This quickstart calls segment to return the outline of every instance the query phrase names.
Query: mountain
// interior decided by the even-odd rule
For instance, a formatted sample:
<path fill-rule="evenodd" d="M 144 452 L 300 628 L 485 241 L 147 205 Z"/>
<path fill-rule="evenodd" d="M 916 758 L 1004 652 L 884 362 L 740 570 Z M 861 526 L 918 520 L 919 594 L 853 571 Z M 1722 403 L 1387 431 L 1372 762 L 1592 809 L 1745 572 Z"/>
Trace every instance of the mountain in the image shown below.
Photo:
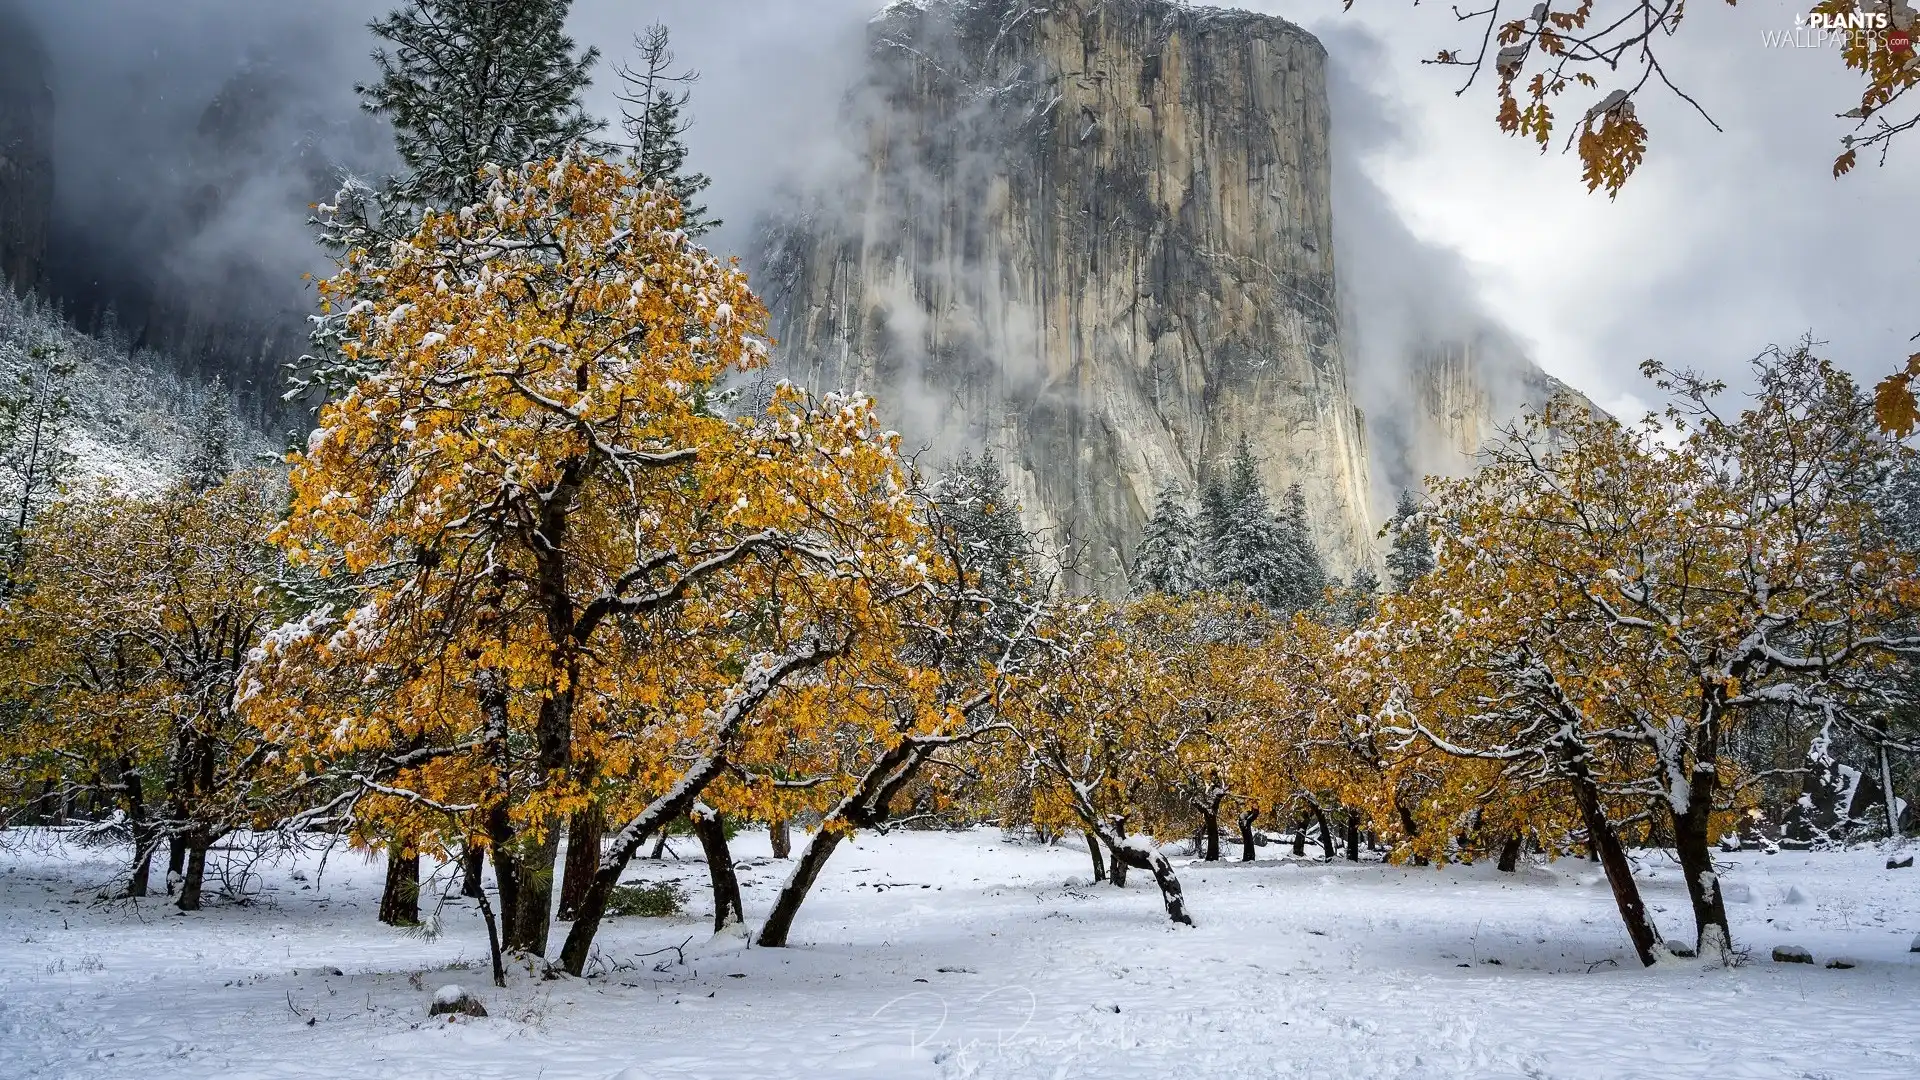
<path fill-rule="evenodd" d="M 774 230 L 756 280 L 769 295 L 790 376 L 811 385 L 856 384 L 895 409 L 907 440 L 930 443 L 938 457 L 981 445 L 996 451 L 1033 524 L 1068 534 L 1080 553 L 1075 586 L 1120 592 L 1134 544 L 1163 484 L 1194 491 L 1245 435 L 1271 491 L 1302 484 L 1321 548 L 1338 574 L 1372 558 L 1363 426 L 1348 389 L 1335 306 L 1324 50 L 1310 34 L 1281 19 L 1144 0 L 929 0 L 893 4 L 870 24 L 870 68 L 848 107 L 862 166 L 835 192 Z"/>
<path fill-rule="evenodd" d="M 35 31 L 7 0 L 0 0 L 0 276 L 20 292 L 30 292 L 41 281 L 52 217 L 54 183 L 53 166 L 53 101 L 46 54 Z"/>

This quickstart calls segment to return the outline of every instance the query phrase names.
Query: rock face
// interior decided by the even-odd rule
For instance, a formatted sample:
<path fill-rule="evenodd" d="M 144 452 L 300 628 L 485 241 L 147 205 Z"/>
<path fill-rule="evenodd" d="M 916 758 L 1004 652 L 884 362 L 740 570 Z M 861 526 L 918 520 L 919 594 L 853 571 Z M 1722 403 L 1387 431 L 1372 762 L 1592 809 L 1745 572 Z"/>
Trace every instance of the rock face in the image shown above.
<path fill-rule="evenodd" d="M 1376 495 L 1390 503 L 1400 490 L 1420 490 L 1426 476 L 1459 477 L 1473 471 L 1480 449 L 1526 410 L 1537 409 L 1556 396 L 1568 395 L 1588 408 L 1597 408 L 1588 399 L 1538 368 L 1500 334 L 1492 333 L 1418 349 L 1408 364 L 1401 406 L 1394 414 L 1376 417 L 1374 454 Z"/>
<path fill-rule="evenodd" d="M 1364 425 L 1349 392 L 1335 307 L 1324 49 L 1306 31 L 1275 17 L 1187 8 L 1156 0 L 901 0 L 872 22 L 870 74 L 850 106 L 859 162 L 841 190 L 774 230 L 755 278 L 772 302 L 789 375 L 810 386 L 852 385 L 881 397 L 910 443 L 931 444 L 936 460 L 980 445 L 995 451 L 1034 526 L 1065 530 L 1081 555 L 1070 585 L 1111 594 L 1124 590 L 1126 567 L 1159 487 L 1173 483 L 1192 493 L 1243 436 L 1250 440 L 1271 494 L 1299 482 L 1330 570 L 1341 575 L 1373 559 Z"/>
<path fill-rule="evenodd" d="M 52 133 L 54 100 L 49 84 L 46 56 L 32 28 L 8 0 L 0 0 L 0 274 L 22 294 L 33 289 L 40 280 L 51 222 L 53 201 Z"/>

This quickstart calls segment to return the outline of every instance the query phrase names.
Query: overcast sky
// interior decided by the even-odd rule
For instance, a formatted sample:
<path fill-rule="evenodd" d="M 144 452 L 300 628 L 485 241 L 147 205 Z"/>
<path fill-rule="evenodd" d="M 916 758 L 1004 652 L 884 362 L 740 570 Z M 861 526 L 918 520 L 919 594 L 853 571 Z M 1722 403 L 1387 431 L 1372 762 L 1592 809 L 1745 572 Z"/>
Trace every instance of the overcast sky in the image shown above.
<path fill-rule="evenodd" d="M 1915 348 L 1906 341 L 1920 326 L 1913 223 L 1920 219 L 1920 134 L 1898 147 L 1885 169 L 1868 163 L 1837 182 L 1829 167 L 1849 123 L 1833 117 L 1856 102 L 1858 91 L 1832 50 L 1768 49 L 1762 31 L 1791 28 L 1796 5 L 1777 0 L 1698 4 L 1663 53 L 1668 69 L 1727 129 L 1720 134 L 1670 96 L 1643 97 L 1640 112 L 1653 131 L 1647 162 L 1616 201 L 1585 192 L 1576 158 L 1508 138 L 1493 125 L 1494 100 L 1483 85 L 1456 98 L 1461 72 L 1418 63 L 1441 47 L 1470 44 L 1444 4 L 1362 0 L 1343 14 L 1337 0 L 1245 0 L 1244 7 L 1283 15 L 1321 34 L 1335 63 L 1373 93 L 1396 132 L 1343 108 L 1335 138 L 1358 141 L 1364 166 L 1415 235 L 1458 253 L 1460 282 L 1515 332 L 1542 366 L 1617 412 L 1636 414 L 1645 402 L 1636 365 L 1650 356 L 1739 379 L 1745 360 L 1771 343 L 1789 343 L 1808 331 L 1829 343 L 1827 353 L 1863 377 L 1878 377 Z M 715 174 L 714 209 L 744 221 L 759 203 L 771 174 L 832 147 L 827 128 L 876 0 L 578 0 L 576 21 L 581 37 L 616 51 L 635 22 L 658 16 L 671 24 L 684 59 L 705 71 L 691 143 L 702 167 Z M 1585 105 L 1570 99 L 1559 111 L 1576 117 Z"/>
<path fill-rule="evenodd" d="M 1727 129 L 1718 134 L 1680 103 L 1657 93 L 1641 99 L 1640 115 L 1654 128 L 1648 161 L 1616 202 L 1584 191 L 1576 159 L 1500 135 L 1486 86 L 1455 97 L 1461 72 L 1418 63 L 1441 47 L 1472 44 L 1441 2 L 1362 0 L 1343 14 L 1338 0 L 1243 0 L 1246 6 L 1287 16 L 1320 34 L 1336 66 L 1336 131 L 1343 167 L 1361 170 L 1426 249 L 1419 261 L 1436 296 L 1475 298 L 1517 335 L 1539 364 L 1618 413 L 1636 414 L 1643 398 L 1636 365 L 1650 356 L 1737 379 L 1753 353 L 1812 331 L 1849 370 L 1877 378 L 1915 348 L 1906 339 L 1920 328 L 1920 306 L 1912 302 L 1920 193 L 1920 132 L 1908 137 L 1885 169 L 1869 163 L 1836 182 L 1829 167 L 1858 91 L 1832 50 L 1767 49 L 1762 31 L 1791 29 L 1794 6 L 1785 0 L 1699 1 L 1664 54 L 1668 68 Z M 316 105 L 348 110 L 347 88 L 367 73 L 365 20 L 391 0 L 21 0 L 47 30 L 62 68 L 63 142 L 101 148 L 66 160 L 62 197 L 92 203 L 87 177 L 111 177 L 137 195 L 147 182 L 128 162 L 153 161 L 171 138 L 170 107 L 188 123 L 211 88 L 257 49 L 302 55 Z M 655 18 L 670 24 L 683 59 L 706 73 L 695 99 L 694 164 L 715 176 L 710 202 L 733 226 L 716 237 L 718 246 L 744 247 L 744 230 L 783 180 L 825 169 L 841 149 L 833 136 L 836 109 L 862 58 L 865 24 L 882 0 L 576 0 L 574 33 L 615 59 L 630 54 L 630 35 Z M 590 105 L 611 112 L 611 73 L 603 71 Z M 1569 99 L 1560 112 L 1577 116 L 1585 102 Z"/>

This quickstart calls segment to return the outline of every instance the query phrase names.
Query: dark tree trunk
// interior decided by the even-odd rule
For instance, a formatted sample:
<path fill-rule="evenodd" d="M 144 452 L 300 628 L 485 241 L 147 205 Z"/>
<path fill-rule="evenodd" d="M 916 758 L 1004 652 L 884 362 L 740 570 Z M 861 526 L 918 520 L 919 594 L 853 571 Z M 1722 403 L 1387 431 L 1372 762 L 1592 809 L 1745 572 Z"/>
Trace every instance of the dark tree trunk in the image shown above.
<path fill-rule="evenodd" d="M 484 866 L 486 854 L 485 846 L 470 842 L 463 848 L 460 860 L 461 864 L 462 882 L 461 893 L 464 897 L 478 899 L 483 897 Z"/>
<path fill-rule="evenodd" d="M 589 807 L 573 816 L 569 824 L 563 883 L 560 896 L 558 918 L 565 920 L 573 920 L 598 868 L 604 830 L 604 819 L 597 808 Z"/>
<path fill-rule="evenodd" d="M 116 768 L 118 782 L 125 792 L 128 822 L 134 850 L 125 897 L 146 897 L 150 887 L 150 867 L 153 853 L 159 838 L 146 812 L 142 779 L 130 760 L 122 758 Z"/>
<path fill-rule="evenodd" d="M 1359 827 L 1359 811 L 1350 809 L 1346 812 L 1345 825 L 1345 835 L 1346 857 L 1349 862 L 1359 862 L 1360 858 L 1361 831 Z"/>
<path fill-rule="evenodd" d="M 791 857 L 791 839 L 788 820 L 783 817 L 774 819 L 769 825 L 770 843 L 773 857 L 783 860 Z"/>
<path fill-rule="evenodd" d="M 1586 768 L 1584 756 L 1568 756 L 1568 778 L 1594 850 L 1604 868 L 1619 911 L 1636 952 L 1643 965 L 1655 964 L 1661 940 L 1657 928 L 1648 915 L 1623 849 L 1607 818 L 1598 792 Z"/>
<path fill-rule="evenodd" d="M 1296 857 L 1303 858 L 1305 854 L 1306 836 L 1306 818 L 1303 814 L 1296 822 L 1292 839 L 1292 854 Z"/>
<path fill-rule="evenodd" d="M 729 924 L 744 924 L 744 912 L 738 878 L 733 865 L 721 815 L 703 804 L 698 804 L 690 816 L 694 830 L 702 846 L 708 866 L 715 907 L 714 931 L 718 933 L 725 930 Z"/>
<path fill-rule="evenodd" d="M 775 903 L 755 942 L 762 947 L 783 947 L 787 944 L 792 924 L 798 910 L 828 859 L 844 837 L 844 833 L 830 819 L 813 833 L 799 860 L 777 897 Z"/>
<path fill-rule="evenodd" d="M 385 884 L 378 914 L 379 921 L 391 926 L 413 926 L 419 924 L 420 859 L 418 853 L 407 851 L 403 845 L 394 844 L 388 850 Z"/>
<path fill-rule="evenodd" d="M 802 652 L 789 654 L 775 666 L 758 668 L 722 712 L 714 744 L 675 785 L 617 831 L 592 880 L 562 949 L 562 965 L 570 975 L 582 975 L 607 903 L 622 874 L 642 843 L 656 830 L 662 830 L 671 821 L 689 812 L 704 790 L 727 766 L 726 751 L 734 735 L 761 701 L 773 692 L 789 674 L 808 669 L 837 652 L 838 648 L 817 644 Z"/>
<path fill-rule="evenodd" d="M 756 942 L 763 947 L 781 947 L 786 945 L 792 922 L 828 858 L 854 827 L 872 828 L 890 819 L 890 802 L 912 778 L 939 744 L 905 738 L 870 764 L 853 793 L 842 799 L 813 835 L 794 870 L 785 883 Z"/>
<path fill-rule="evenodd" d="M 668 839 L 667 831 L 663 828 L 657 836 L 655 845 L 648 857 L 651 860 L 659 860 L 663 859 Z"/>
<path fill-rule="evenodd" d="M 1216 797 L 1203 806 L 1203 831 L 1205 839 L 1204 861 L 1220 861 L 1220 824 L 1219 815 L 1220 799 Z"/>
<path fill-rule="evenodd" d="M 1408 809 L 1402 804 L 1397 804 L 1396 809 L 1404 830 L 1409 839 L 1417 838 L 1419 834 L 1419 826 Z M 1412 864 L 1416 866 L 1425 866 L 1430 865 L 1430 860 L 1424 855 L 1416 854 L 1412 859 Z"/>
<path fill-rule="evenodd" d="M 1499 871 L 1507 873 L 1516 873 L 1522 846 L 1522 836 L 1518 833 L 1514 833 L 1507 838 L 1502 847 L 1497 866 Z"/>
<path fill-rule="evenodd" d="M 519 879 L 518 862 L 512 853 L 514 831 L 505 805 L 497 805 L 489 810 L 487 821 L 489 837 L 488 852 L 493 862 L 499 903 L 498 919 L 503 943 L 513 941 L 514 917 L 518 909 Z"/>
<path fill-rule="evenodd" d="M 1186 909 L 1182 888 L 1169 861 L 1157 850 L 1146 852 L 1130 847 L 1108 842 L 1109 859 L 1116 867 L 1125 866 L 1148 870 L 1153 876 L 1161 891 L 1164 905 L 1170 919 L 1175 923 L 1192 926 L 1193 922 Z"/>
<path fill-rule="evenodd" d="M 1258 808 L 1249 808 L 1240 814 L 1237 821 L 1242 845 L 1242 861 L 1256 861 L 1256 839 L 1253 826 L 1259 815 Z"/>
<path fill-rule="evenodd" d="M 148 894 L 150 886 L 150 867 L 158 837 L 136 834 L 135 849 L 128 884 L 125 895 L 129 897 L 144 897 Z"/>
<path fill-rule="evenodd" d="M 499 988 L 505 988 L 506 984 L 502 954 L 502 937 L 493 906 L 482 888 L 476 898 L 482 914 L 488 936 L 490 958 L 494 985 Z M 496 876 L 499 866 L 496 861 Z"/>
<path fill-rule="evenodd" d="M 200 911 L 209 842 L 203 835 L 189 836 L 186 846 L 185 867 L 179 896 L 176 902 L 178 909 L 184 911 Z"/>
<path fill-rule="evenodd" d="M 1316 820 L 1323 860 L 1330 861 L 1335 858 L 1335 850 L 1333 844 L 1330 822 L 1324 810 L 1317 801 L 1309 803 L 1310 809 Z"/>
<path fill-rule="evenodd" d="M 1128 864 L 1122 861 L 1114 860 L 1109 860 L 1109 879 L 1112 885 L 1117 888 L 1126 888 Z"/>
<path fill-rule="evenodd" d="M 1711 838 L 1709 833 L 1711 808 L 1715 787 L 1715 774 L 1711 763 L 1694 769 L 1691 779 L 1689 812 L 1672 814 L 1672 821 L 1676 851 L 1686 884 L 1696 927 L 1696 950 L 1701 958 L 1731 963 L 1731 937 L 1723 895 L 1713 863 Z"/>
<path fill-rule="evenodd" d="M 168 856 L 167 889 L 168 895 L 174 895 L 177 887 L 184 877 L 186 854 L 186 844 L 184 838 L 176 833 L 170 833 L 167 838 L 168 842 Z"/>
<path fill-rule="evenodd" d="M 1097 839 L 1091 832 L 1083 832 L 1092 863 L 1093 869 L 1093 882 L 1099 882 L 1105 880 L 1107 875 L 1106 864 Z"/>
<path fill-rule="evenodd" d="M 505 939 L 506 948 L 544 958 L 548 945 L 552 918 L 554 875 L 559 845 L 559 829 L 549 828 L 536 842 L 528 843 L 523 840 L 514 858 L 517 889 L 510 930 Z"/>

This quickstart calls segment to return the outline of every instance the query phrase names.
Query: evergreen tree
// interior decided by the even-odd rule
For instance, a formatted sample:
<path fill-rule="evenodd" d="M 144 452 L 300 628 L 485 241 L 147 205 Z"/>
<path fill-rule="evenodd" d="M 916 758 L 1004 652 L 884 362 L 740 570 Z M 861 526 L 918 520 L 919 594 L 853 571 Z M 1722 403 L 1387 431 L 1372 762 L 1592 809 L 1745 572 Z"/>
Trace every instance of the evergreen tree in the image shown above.
<path fill-rule="evenodd" d="M 412 174 L 398 183 L 404 200 L 444 209 L 469 205 L 486 189 L 480 173 L 486 165 L 515 165 L 558 155 L 570 144 L 590 138 L 603 125 L 582 111 L 581 98 L 599 54 L 592 47 L 580 52 L 563 30 L 572 0 L 416 0 L 369 25 L 375 35 L 392 46 L 373 53 L 382 77 L 375 83 L 355 87 L 368 111 L 392 120 L 401 157 Z"/>
<path fill-rule="evenodd" d="M 1287 544 L 1281 524 L 1272 512 L 1248 441 L 1243 435 L 1230 461 L 1223 481 L 1212 482 L 1202 496 L 1202 531 L 1208 545 L 1209 585 L 1220 590 L 1240 590 L 1262 604 L 1284 610 L 1290 601 L 1287 582 Z"/>
<path fill-rule="evenodd" d="M 216 378 L 197 418 L 193 436 L 183 466 L 183 478 L 193 492 L 205 492 L 222 484 L 233 470 L 232 451 L 232 426 L 223 383 Z"/>
<path fill-rule="evenodd" d="M 0 485 L 5 485 L 6 517 L 0 538 L 8 568 L 17 566 L 24 556 L 23 540 L 34 517 L 64 486 L 72 470 L 75 458 L 65 449 L 72 407 L 70 393 L 76 366 L 58 343 L 46 342 L 29 345 L 13 389 L 0 392 Z"/>
<path fill-rule="evenodd" d="M 1206 583 L 1199 552 L 1199 538 L 1194 520 L 1187 512 L 1181 492 L 1170 484 L 1159 493 L 1153 515 L 1147 523 L 1136 551 L 1131 583 L 1137 596 L 1155 592 L 1176 596 L 1202 589 Z"/>
<path fill-rule="evenodd" d="M 1349 628 L 1356 626 L 1370 618 L 1375 610 L 1380 589 L 1380 580 L 1371 568 L 1364 566 L 1356 570 L 1351 584 L 1333 583 L 1336 594 L 1336 617 L 1339 624 Z"/>
<path fill-rule="evenodd" d="M 1433 548 L 1424 524 L 1418 520 L 1418 508 L 1411 492 L 1402 490 L 1395 511 L 1385 530 L 1392 536 L 1391 549 L 1386 559 L 1386 566 L 1396 592 L 1406 593 L 1415 581 L 1434 569 L 1435 559 Z"/>
<path fill-rule="evenodd" d="M 691 98 L 691 86 L 701 78 L 697 70 L 674 71 L 675 62 L 666 25 L 655 23 L 635 38 L 636 62 L 615 68 L 625 87 L 617 96 L 622 104 L 622 126 L 628 134 L 642 175 L 652 182 L 660 183 L 681 204 L 684 231 L 697 237 L 723 224 L 707 217 L 707 208 L 697 200 L 711 182 L 705 174 L 686 171 L 687 148 L 682 137 L 692 124 L 681 115 Z"/>
<path fill-rule="evenodd" d="M 992 638 L 999 638 L 1012 631 L 1023 618 L 1033 560 L 1032 539 L 1022 523 L 1020 504 L 1007 492 L 1005 475 L 990 451 L 977 458 L 964 453 L 937 488 L 937 504 L 932 508 L 931 522 L 942 544 L 958 552 L 958 561 L 969 586 L 991 605 Z"/>
<path fill-rule="evenodd" d="M 1329 580 L 1323 561 L 1312 538 L 1306 504 L 1301 486 L 1296 483 L 1289 486 L 1279 517 L 1277 534 L 1279 570 L 1270 605 L 1285 611 L 1306 610 L 1322 603 Z"/>

